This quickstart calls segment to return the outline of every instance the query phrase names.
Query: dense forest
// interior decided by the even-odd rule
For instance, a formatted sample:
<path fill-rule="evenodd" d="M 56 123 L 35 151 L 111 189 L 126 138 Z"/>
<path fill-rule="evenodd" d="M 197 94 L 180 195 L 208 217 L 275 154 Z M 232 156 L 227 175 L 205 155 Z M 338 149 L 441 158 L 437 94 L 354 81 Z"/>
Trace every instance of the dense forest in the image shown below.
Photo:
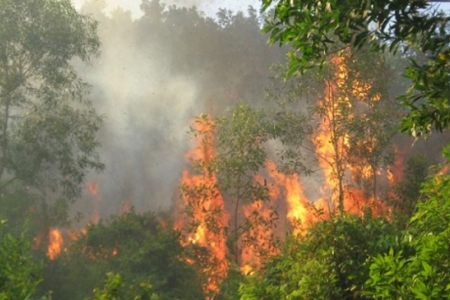
<path fill-rule="evenodd" d="M 345 4 L 334 1 L 263 0 L 261 12 L 250 6 L 245 13 L 220 8 L 213 16 L 195 8 L 164 4 L 158 0 L 141 0 L 141 16 L 137 18 L 121 8 L 105 13 L 106 2 L 89 0 L 77 11 L 69 0 L 7 0 L 0 2 L 0 288 L 0 299 L 379 299 L 445 299 L 450 297 L 449 263 L 450 181 L 447 164 L 450 157 L 449 114 L 449 16 L 432 4 L 423 0 L 359 1 Z"/>

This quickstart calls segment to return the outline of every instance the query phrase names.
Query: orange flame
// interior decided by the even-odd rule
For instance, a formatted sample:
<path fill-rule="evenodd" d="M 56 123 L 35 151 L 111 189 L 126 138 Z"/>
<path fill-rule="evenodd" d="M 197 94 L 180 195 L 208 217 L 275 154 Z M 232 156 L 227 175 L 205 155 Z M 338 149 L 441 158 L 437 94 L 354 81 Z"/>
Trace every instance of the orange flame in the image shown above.
<path fill-rule="evenodd" d="M 51 261 L 52 260 L 53 260 L 59 255 L 63 248 L 63 238 L 61 233 L 59 229 L 51 229 L 48 236 L 49 242 L 47 251 L 47 255 Z"/>
<path fill-rule="evenodd" d="M 87 183 L 86 188 L 90 195 L 94 196 L 95 200 L 100 201 L 102 200 L 101 196 L 99 194 L 99 183 L 95 181 L 91 181 Z"/>
<path fill-rule="evenodd" d="M 324 187 L 322 191 L 322 197 L 317 204 L 324 207 L 327 202 L 332 207 L 338 202 L 338 195 L 343 203 L 343 210 L 349 213 L 361 213 L 364 206 L 371 206 L 374 211 L 380 212 L 382 206 L 377 199 L 370 199 L 361 191 L 353 187 L 349 189 L 349 184 L 355 183 L 350 178 L 359 173 L 363 180 L 368 181 L 383 174 L 389 179 L 390 174 L 388 170 L 376 170 L 371 166 L 365 165 L 352 169 L 348 161 L 348 149 L 352 147 L 349 143 L 348 136 L 343 130 L 341 122 L 353 118 L 354 110 L 350 101 L 350 97 L 356 98 L 357 103 L 365 103 L 365 107 L 370 108 L 373 102 L 379 101 L 382 96 L 378 93 L 370 97 L 371 83 L 359 80 L 360 73 L 353 74 L 352 87 L 347 93 L 347 81 L 349 77 L 349 69 L 345 64 L 346 54 L 339 56 L 335 56 L 332 60 L 336 70 L 333 75 L 334 81 L 326 81 L 325 97 L 319 101 L 319 106 L 322 112 L 320 116 L 322 119 L 316 135 L 313 140 L 318 161 L 324 176 Z"/>
<path fill-rule="evenodd" d="M 362 190 L 355 187 L 356 170 L 359 176 L 368 181 L 376 176 L 383 177 L 388 183 L 395 175 L 389 170 L 377 169 L 368 165 L 352 170 L 347 156 L 351 147 L 349 133 L 345 131 L 345 120 L 354 118 L 354 114 L 373 107 L 373 103 L 382 99 L 380 94 L 371 95 L 372 83 L 361 81 L 360 74 L 351 74 L 345 63 L 346 56 L 337 56 L 332 59 L 335 69 L 331 79 L 326 82 L 325 96 L 318 102 L 321 111 L 319 129 L 313 139 L 314 149 L 324 180 L 322 189 L 313 197 L 314 205 L 305 195 L 315 192 L 302 186 L 301 179 L 297 174 L 286 174 L 278 172 L 275 163 L 271 161 L 266 162 L 265 178 L 271 182 L 269 189 L 270 200 L 254 199 L 251 203 L 241 206 L 243 218 L 234 217 L 241 222 L 245 222 L 238 242 L 241 250 L 236 250 L 242 273 L 249 274 L 261 268 L 266 258 L 280 252 L 272 242 L 277 234 L 274 213 L 275 204 L 282 207 L 277 213 L 281 212 L 288 222 L 293 235 L 303 235 L 310 225 L 319 220 L 329 217 L 336 208 L 336 202 L 342 203 L 345 212 L 353 214 L 363 214 L 368 206 L 374 215 L 387 211 L 378 199 L 372 199 Z M 197 148 L 186 155 L 200 170 L 200 174 L 194 174 L 189 171 L 183 171 L 181 198 L 183 202 L 178 204 L 177 211 L 186 210 L 187 214 L 179 214 L 174 227 L 183 233 L 183 245 L 195 244 L 208 249 L 209 257 L 203 271 L 209 278 L 205 293 L 218 291 L 218 285 L 225 277 L 228 269 L 225 230 L 229 220 L 221 193 L 217 187 L 217 178 L 212 167 L 215 154 L 213 146 L 215 124 L 207 117 L 196 122 L 197 140 Z M 349 78 L 352 78 L 352 89 L 347 88 Z M 260 181 L 265 179 L 259 174 L 254 180 Z M 329 215 L 321 216 L 321 211 Z M 375 191 L 372 198 L 377 198 Z M 378 184 L 374 181 L 375 190 Z M 276 202 L 283 200 L 281 204 Z"/>
<path fill-rule="evenodd" d="M 396 183 L 400 182 L 403 178 L 403 172 L 405 168 L 404 158 L 405 154 L 405 152 L 398 148 L 400 147 L 394 146 L 394 158 L 395 156 L 394 164 L 390 170 L 391 175 L 392 174 L 390 181 L 392 183 Z"/>
<path fill-rule="evenodd" d="M 241 235 L 239 239 L 240 251 L 240 269 L 243 274 L 250 274 L 255 270 L 259 270 L 270 257 L 276 255 L 279 251 L 278 247 L 279 233 L 275 231 L 275 228 L 278 217 L 274 207 L 279 197 L 279 191 L 273 185 L 268 187 L 268 195 L 269 199 L 263 200 L 259 199 L 255 199 L 250 203 L 242 206 L 245 219 Z M 259 185 L 266 185 L 264 178 L 258 174 L 255 179 Z"/>
<path fill-rule="evenodd" d="M 283 187 L 285 191 L 285 196 L 287 204 L 287 218 L 290 222 L 293 229 L 293 235 L 303 234 L 306 227 L 313 223 L 313 216 L 310 203 L 306 197 L 302 186 L 301 185 L 297 174 L 289 174 L 289 175 L 278 172 L 275 163 L 271 161 L 267 161 L 266 168 L 278 187 Z"/>
<path fill-rule="evenodd" d="M 274 247 L 273 240 L 274 240 L 273 233 L 273 229 L 270 225 L 270 221 L 272 218 L 271 213 L 273 212 L 262 200 L 258 200 L 242 207 L 247 221 L 251 222 L 251 225 L 248 230 L 243 233 L 241 237 L 242 250 L 241 257 L 241 272 L 244 274 L 249 274 L 254 270 L 259 270 L 262 266 L 267 258 L 278 253 L 278 249 Z"/>
<path fill-rule="evenodd" d="M 210 166 L 215 154 L 213 148 L 214 132 L 213 134 L 214 124 L 209 118 L 198 121 L 194 124 L 197 130 L 202 133 L 197 139 L 197 148 L 187 154 L 188 159 L 200 164 L 201 174 L 195 175 L 188 171 L 183 171 L 182 184 L 182 193 L 181 197 L 183 201 L 180 208 L 193 212 L 189 218 L 185 214 L 185 219 L 178 218 L 175 224 L 175 228 L 183 233 L 184 239 L 183 244 L 196 244 L 206 249 L 208 253 L 207 262 L 202 265 L 203 273 L 207 275 L 208 281 L 204 288 L 205 294 L 213 293 L 218 291 L 218 286 L 227 275 L 228 269 L 228 263 L 226 259 L 227 254 L 225 229 L 228 223 L 228 216 L 225 210 L 223 198 L 217 187 L 217 179 L 216 175 Z"/>

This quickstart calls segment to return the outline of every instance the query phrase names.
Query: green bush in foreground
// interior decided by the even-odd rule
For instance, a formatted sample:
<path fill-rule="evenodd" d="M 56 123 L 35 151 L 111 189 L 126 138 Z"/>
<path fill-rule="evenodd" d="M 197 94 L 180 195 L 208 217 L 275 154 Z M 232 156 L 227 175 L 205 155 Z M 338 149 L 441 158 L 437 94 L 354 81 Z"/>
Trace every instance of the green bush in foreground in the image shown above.
<path fill-rule="evenodd" d="M 352 215 L 337 216 L 328 221 L 324 221 L 313 225 L 305 236 L 292 240 L 287 243 L 282 255 L 275 257 L 263 268 L 262 272 L 251 277 L 240 286 L 240 293 L 243 300 L 280 299 L 367 299 L 364 295 L 364 283 L 369 277 L 370 260 L 374 255 L 386 252 L 395 242 L 393 228 L 385 219 L 372 217 L 369 212 L 364 218 Z"/>
<path fill-rule="evenodd" d="M 370 268 L 370 278 L 367 282 L 368 295 L 376 299 L 450 299 L 450 228 L 448 224 L 450 224 L 450 176 L 440 172 L 430 177 L 427 182 L 422 185 L 422 191 L 425 199 L 418 203 L 417 210 L 412 217 L 404 237 L 402 250 L 391 249 L 388 253 L 376 256 Z M 449 161 L 450 157 L 450 146 L 444 149 L 444 155 Z M 403 250 L 410 249 L 410 251 Z"/>
<path fill-rule="evenodd" d="M 23 299 L 29 299 L 34 292 L 37 286 L 42 279 L 42 267 L 34 262 L 30 252 L 31 250 L 31 245 L 22 235 L 18 237 L 6 232 L 5 228 L 6 224 L 6 221 L 0 219 L 0 300 Z"/>

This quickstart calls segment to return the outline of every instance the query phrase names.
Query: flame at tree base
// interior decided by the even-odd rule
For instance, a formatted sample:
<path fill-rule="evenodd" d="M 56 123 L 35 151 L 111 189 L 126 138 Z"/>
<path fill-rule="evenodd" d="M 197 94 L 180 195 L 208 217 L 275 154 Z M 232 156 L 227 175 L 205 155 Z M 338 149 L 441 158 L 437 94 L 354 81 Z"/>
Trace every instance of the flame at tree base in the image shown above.
<path fill-rule="evenodd" d="M 187 154 L 188 159 L 194 162 L 197 162 L 201 170 L 199 175 L 194 175 L 187 171 L 183 172 L 181 194 L 182 202 L 179 209 L 185 212 L 184 218 L 178 218 L 174 228 L 182 233 L 183 239 L 181 242 L 184 245 L 192 244 L 200 246 L 206 253 L 199 254 L 198 260 L 203 272 L 208 278 L 204 290 L 205 295 L 209 295 L 219 291 L 219 285 L 227 275 L 229 266 L 227 259 L 226 233 L 225 231 L 228 224 L 228 215 L 225 210 L 223 198 L 217 186 L 217 181 L 216 174 L 208 167 L 214 158 L 213 142 L 214 138 L 213 134 L 214 124 L 208 117 L 195 123 L 196 129 L 204 134 L 198 137 L 198 143 L 199 147 Z"/>

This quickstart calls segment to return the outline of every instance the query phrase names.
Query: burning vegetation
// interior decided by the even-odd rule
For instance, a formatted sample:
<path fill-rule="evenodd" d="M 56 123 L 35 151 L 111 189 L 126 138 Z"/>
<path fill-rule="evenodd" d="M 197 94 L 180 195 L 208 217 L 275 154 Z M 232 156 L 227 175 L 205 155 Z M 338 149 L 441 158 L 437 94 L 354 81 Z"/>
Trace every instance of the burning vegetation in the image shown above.
<path fill-rule="evenodd" d="M 183 173 L 180 201 L 177 205 L 175 229 L 180 230 L 183 245 L 196 244 L 206 249 L 203 271 L 209 279 L 204 291 L 208 294 L 218 291 L 219 285 L 226 276 L 230 261 L 238 262 L 243 275 L 260 270 L 271 257 L 280 253 L 280 243 L 288 233 L 294 236 L 304 235 L 313 223 L 347 213 L 361 216 L 365 214 L 389 216 L 389 207 L 380 195 L 393 184 L 393 177 L 390 171 L 392 160 L 387 160 L 392 146 L 388 142 L 393 136 L 391 132 L 374 133 L 376 124 L 369 123 L 366 127 L 359 127 L 361 122 L 368 122 L 386 112 L 380 110 L 381 94 L 371 90 L 372 82 L 368 80 L 364 81 L 356 71 L 351 72 L 345 62 L 352 59 L 347 51 L 331 60 L 329 75 L 325 79 L 323 97 L 319 97 L 313 108 L 315 113 L 309 120 L 316 128 L 305 143 L 308 154 L 319 168 L 313 175 L 320 189 L 302 184 L 309 176 L 290 172 L 281 172 L 276 163 L 265 156 L 256 162 L 248 161 L 237 167 L 246 170 L 242 174 L 237 171 L 233 174 L 223 175 L 228 171 L 224 166 L 232 157 L 227 157 L 227 146 L 215 141 L 224 121 L 216 125 L 210 116 L 205 115 L 195 120 L 192 129 L 196 138 L 196 146 L 187 155 L 192 170 Z M 262 131 L 253 136 L 245 136 L 249 143 L 260 145 L 266 153 L 271 152 L 269 143 L 271 139 L 281 139 L 283 133 L 267 133 Z M 239 192 L 237 187 L 230 187 L 219 181 L 241 176 L 247 178 L 245 192 Z M 248 113 L 240 124 L 236 124 L 235 135 L 245 135 L 245 126 L 254 121 Z M 276 123 L 269 124 L 262 122 L 257 126 L 277 127 Z M 248 152 L 245 144 L 238 151 Z M 233 111 L 233 118 L 243 112 Z M 241 134 L 237 126 L 243 126 Z M 226 245 L 235 245 L 230 248 Z"/>
<path fill-rule="evenodd" d="M 205 294 L 216 293 L 219 285 L 227 275 L 229 264 L 227 257 L 226 232 L 225 232 L 228 220 L 228 215 L 225 210 L 223 198 L 217 186 L 217 177 L 211 163 L 214 159 L 215 152 L 214 147 L 214 134 L 215 124 L 208 118 L 197 121 L 194 125 L 196 130 L 201 134 L 198 138 L 198 144 L 197 148 L 187 154 L 187 159 L 192 160 L 194 169 L 199 169 L 199 174 L 193 175 L 188 171 L 184 171 L 183 174 L 181 190 L 183 203 L 177 207 L 181 213 L 175 224 L 175 228 L 183 233 L 183 237 L 181 241 L 181 245 L 195 244 L 206 250 L 206 253 L 202 253 L 203 259 L 200 259 L 200 263 L 203 273 L 208 277 L 207 282 L 204 287 Z"/>
<path fill-rule="evenodd" d="M 443 144 L 418 142 L 411 151 L 412 140 L 397 136 L 396 124 L 404 111 L 392 100 L 397 92 L 390 86 L 396 77 L 385 56 L 362 48 L 355 52 L 347 46 L 327 57 L 322 69 L 285 79 L 286 70 L 280 65 L 286 54 L 284 49 L 265 48 L 266 37 L 260 35 L 261 20 L 255 9 L 250 8 L 247 15 L 220 9 L 215 20 L 192 8 L 166 6 L 156 0 L 142 0 L 143 17 L 138 19 L 119 9 L 106 16 L 104 2 L 88 1 L 83 9 L 99 20 L 98 31 L 102 39 L 102 55 L 93 59 L 89 67 L 81 66 L 76 59 L 56 58 L 53 62 L 61 67 L 73 66 L 62 72 L 66 80 L 57 80 L 50 63 L 29 80 L 30 85 L 9 93 L 6 89 L 16 85 L 0 85 L 1 105 L 17 105 L 4 110 L 4 134 L 0 136 L 3 159 L 0 222 L 0 265 L 9 265 L 0 271 L 0 278 L 36 278 L 37 294 L 53 299 L 84 299 L 93 292 L 94 298 L 147 299 L 204 299 L 368 299 L 390 284 L 375 282 L 393 269 L 413 275 L 399 283 L 429 289 L 434 296 L 445 292 L 421 283 L 445 278 L 448 267 L 433 263 L 448 255 L 448 225 L 444 200 L 449 185 L 448 167 L 431 169 L 434 179 L 425 184 L 430 163 L 440 162 L 434 155 Z M 21 223 L 30 225 L 30 248 L 34 256 L 45 262 L 42 282 L 34 269 L 25 264 L 27 243 L 20 243 L 4 232 L 22 230 Z M 93 81 L 92 97 L 98 100 L 91 106 L 85 84 L 75 76 L 77 69 Z M 19 70 L 24 62 L 34 62 L 17 55 L 0 70 Z M 88 25 L 92 50 L 98 49 L 94 21 L 82 18 Z M 87 170 L 103 168 L 100 157 L 105 160 L 108 170 L 101 176 L 90 175 Z M 25 9 L 29 1 L 21 0 L 21 6 L 7 0 L 11 12 Z M 0 299 L 15 299 L 1 293 L 9 285 L 0 280 Z M 41 96 L 44 115 L 29 113 L 38 109 Z M 34 0 L 39 8 L 51 9 L 53 5 L 38 5 L 48 0 Z M 100 127 L 101 119 L 95 112 L 106 115 L 105 126 Z M 69 2 L 55 1 L 68 6 L 66 10 L 76 15 Z M 272 80 L 268 79 L 269 66 L 275 63 Z M 184 133 L 190 123 L 192 140 Z M 413 151 L 425 153 L 428 157 L 413 156 Z M 16 32 L 27 32 L 30 28 L 18 28 Z M 189 121 L 204 110 L 209 112 Z M 437 248 L 441 256 L 431 256 Z M 261 102 L 265 91 L 268 102 Z M 9 217 L 12 226 L 2 221 Z M 54 19 L 41 16 L 38 21 Z M 18 51 L 13 47 L 4 53 Z M 70 98 L 76 103 L 63 102 Z"/>
<path fill-rule="evenodd" d="M 103 201 L 100 182 L 90 181 L 85 190 L 92 200 L 92 208 L 87 227 L 76 232 L 64 229 L 51 228 L 48 238 L 47 257 L 56 264 L 60 261 L 80 260 L 96 264 L 112 263 L 124 267 L 121 262 L 131 249 L 124 244 L 125 240 L 146 250 L 138 255 L 142 259 L 151 255 L 155 260 L 159 258 L 160 244 L 142 245 L 146 238 L 157 239 L 159 243 L 170 243 L 175 250 L 161 260 L 161 267 L 178 263 L 181 271 L 195 276 L 200 284 L 194 294 L 210 300 L 223 293 L 223 288 L 234 274 L 251 278 L 257 274 L 264 274 L 276 258 L 285 256 L 286 246 L 296 248 L 295 243 L 315 239 L 314 232 L 322 228 L 331 234 L 340 227 L 325 229 L 336 221 L 342 226 L 364 226 L 364 220 L 378 216 L 389 219 L 392 211 L 398 211 L 397 194 L 391 190 L 400 191 L 402 157 L 392 155 L 400 150 L 392 143 L 393 131 L 388 123 L 380 133 L 376 129 L 381 118 L 387 118 L 389 105 L 383 102 L 382 91 L 371 88 L 375 83 L 347 65 L 355 62 L 347 51 L 331 60 L 323 81 L 315 90 L 316 98 L 306 110 L 304 104 L 293 102 L 289 108 L 280 106 L 273 111 L 258 111 L 247 105 L 234 106 L 225 117 L 215 118 L 210 114 L 200 116 L 192 122 L 191 133 L 194 137 L 191 148 L 185 155 L 188 166 L 182 173 L 179 188 L 179 197 L 174 201 L 173 222 L 166 215 L 152 216 L 151 226 L 145 219 L 135 219 L 134 209 L 128 199 L 122 199 L 117 218 L 104 224 L 100 217 L 99 206 Z M 157 286 L 161 289 L 183 286 L 181 279 L 168 275 L 166 283 Z M 129 268 L 137 268 L 146 272 L 154 267 L 148 265 L 146 270 L 134 265 L 131 259 Z M 145 227 L 151 235 L 144 238 L 138 231 Z M 377 235 L 380 228 L 376 227 L 368 235 Z M 291 135 L 303 138 L 293 143 Z M 357 221 L 348 215 L 358 216 L 363 223 Z M 108 232 L 109 228 L 117 227 L 117 231 Z"/>

